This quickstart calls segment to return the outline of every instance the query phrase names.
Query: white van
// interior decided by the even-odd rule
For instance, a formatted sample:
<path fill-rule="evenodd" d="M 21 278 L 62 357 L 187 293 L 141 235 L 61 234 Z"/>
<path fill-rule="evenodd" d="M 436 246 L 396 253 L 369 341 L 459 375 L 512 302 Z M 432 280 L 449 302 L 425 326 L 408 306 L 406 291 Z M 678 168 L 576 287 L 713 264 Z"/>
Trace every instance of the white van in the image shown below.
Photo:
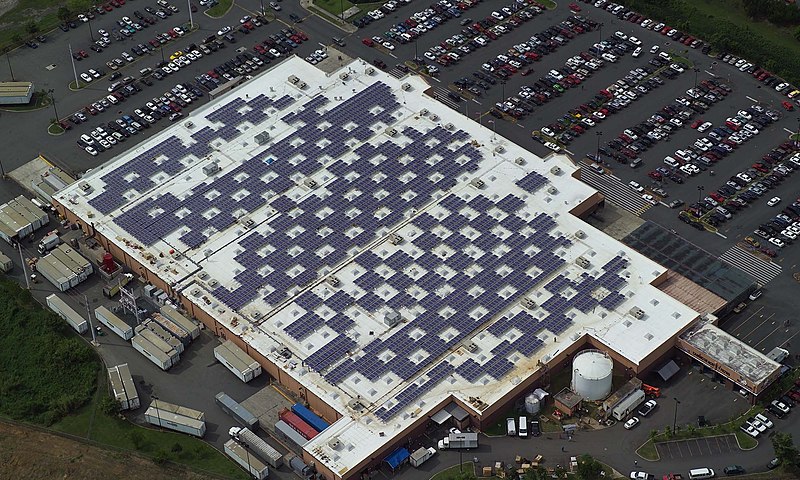
<path fill-rule="evenodd" d="M 672 157 L 668 156 L 664 158 L 664 163 L 668 166 L 675 168 L 679 167 L 680 163 Z"/>
<path fill-rule="evenodd" d="M 512 416 L 512 418 L 507 418 L 507 435 L 510 436 L 516 436 L 516 429 L 515 420 Z"/>
<path fill-rule="evenodd" d="M 519 421 L 518 436 L 522 438 L 526 438 L 528 436 L 527 419 L 525 416 L 519 416 Z"/>
<path fill-rule="evenodd" d="M 705 479 L 714 478 L 715 474 L 714 470 L 707 468 L 700 468 L 696 469 L 689 470 L 689 480 Z"/>

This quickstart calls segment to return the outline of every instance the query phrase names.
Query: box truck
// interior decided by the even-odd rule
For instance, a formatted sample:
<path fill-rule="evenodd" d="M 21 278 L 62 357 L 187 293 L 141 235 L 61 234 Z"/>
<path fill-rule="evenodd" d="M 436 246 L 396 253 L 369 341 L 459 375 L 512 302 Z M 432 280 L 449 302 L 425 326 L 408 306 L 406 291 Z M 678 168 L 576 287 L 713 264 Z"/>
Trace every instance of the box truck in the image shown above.
<path fill-rule="evenodd" d="M 421 447 L 412 453 L 409 459 L 410 464 L 415 467 L 418 467 L 426 461 L 435 455 L 437 451 L 434 447 Z"/>
<path fill-rule="evenodd" d="M 279 468 L 283 463 L 282 459 L 283 455 L 264 440 L 248 429 L 241 427 L 230 427 L 229 432 L 230 436 L 238 442 L 246 446 L 262 460 L 274 468 Z"/>
<path fill-rule="evenodd" d="M 1 252 L 0 253 L 0 272 L 5 273 L 10 272 L 13 267 L 13 263 L 11 259 L 7 256 Z"/>
<path fill-rule="evenodd" d="M 245 470 L 249 472 L 249 477 L 253 477 L 259 480 L 264 480 L 268 478 L 268 466 L 262 462 L 234 440 L 230 439 L 224 445 L 224 452 Z"/>
<path fill-rule="evenodd" d="M 619 421 L 623 420 L 641 404 L 645 399 L 645 393 L 642 389 L 637 389 L 621 401 L 614 407 L 612 409 L 612 414 L 615 419 Z"/>
<path fill-rule="evenodd" d="M 95 315 L 99 322 L 103 324 L 113 332 L 125 340 L 130 340 L 134 335 L 134 329 L 110 310 L 104 306 L 100 306 L 95 309 Z"/>
<path fill-rule="evenodd" d="M 470 448 L 478 448 L 478 438 L 477 433 L 471 432 L 467 432 L 465 433 L 451 433 L 438 442 L 439 450 L 449 449 Z"/>

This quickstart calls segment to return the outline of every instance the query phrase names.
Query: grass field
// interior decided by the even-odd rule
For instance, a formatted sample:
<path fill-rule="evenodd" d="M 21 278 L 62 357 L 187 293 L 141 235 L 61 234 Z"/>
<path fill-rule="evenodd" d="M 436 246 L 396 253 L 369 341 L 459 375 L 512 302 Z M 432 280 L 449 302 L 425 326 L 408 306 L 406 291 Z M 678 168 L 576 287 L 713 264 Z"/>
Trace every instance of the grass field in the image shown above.
<path fill-rule="evenodd" d="M 47 32 L 57 27 L 59 23 L 57 16 L 57 9 L 65 3 L 63 0 L 19 0 L 16 6 L 1 16 L 0 17 L 0 24 L 5 25 L 0 31 L 0 48 L 13 45 L 15 36 L 19 35 L 23 39 L 30 35 L 26 29 L 26 23 L 32 19 L 36 20 L 39 32 Z"/>
<path fill-rule="evenodd" d="M 450 467 L 435 474 L 430 480 L 455 480 L 462 477 L 461 472 L 474 473 L 474 462 L 466 462 L 461 465 L 457 465 Z"/>
<path fill-rule="evenodd" d="M 225 15 L 231 8 L 233 4 L 233 0 L 219 0 L 219 3 L 214 6 L 206 11 L 208 15 L 214 18 L 219 18 Z"/>

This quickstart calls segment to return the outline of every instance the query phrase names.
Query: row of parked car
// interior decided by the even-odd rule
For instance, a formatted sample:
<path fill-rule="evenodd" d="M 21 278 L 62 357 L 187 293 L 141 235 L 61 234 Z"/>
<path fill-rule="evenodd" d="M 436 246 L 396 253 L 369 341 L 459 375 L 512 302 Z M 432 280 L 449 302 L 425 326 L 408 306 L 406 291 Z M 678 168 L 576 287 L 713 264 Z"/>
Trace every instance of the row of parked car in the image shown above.
<path fill-rule="evenodd" d="M 455 14 L 468 9 L 478 4 L 481 0 L 461 0 L 455 1 L 441 0 L 429 5 L 429 7 L 414 13 L 401 23 L 410 28 L 417 34 L 422 34 L 437 27 L 451 18 L 455 18 Z M 361 28 L 374 21 L 382 19 L 387 15 L 393 14 L 404 5 L 410 4 L 412 0 L 391 0 L 386 2 L 379 8 L 371 11 L 366 15 L 353 21 L 354 26 Z"/>

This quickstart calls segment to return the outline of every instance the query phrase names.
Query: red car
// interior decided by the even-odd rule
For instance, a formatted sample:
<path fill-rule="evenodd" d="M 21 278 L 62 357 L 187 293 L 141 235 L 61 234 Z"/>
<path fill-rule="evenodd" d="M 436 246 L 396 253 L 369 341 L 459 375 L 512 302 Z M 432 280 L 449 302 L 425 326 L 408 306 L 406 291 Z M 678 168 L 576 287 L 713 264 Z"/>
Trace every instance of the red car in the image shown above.
<path fill-rule="evenodd" d="M 702 120 L 698 119 L 699 120 L 695 120 L 691 125 L 691 128 L 694 129 L 698 128 L 702 123 Z"/>
<path fill-rule="evenodd" d="M 105 4 L 104 3 L 103 8 L 106 12 L 110 12 L 114 9 L 113 8 L 110 4 Z"/>
<path fill-rule="evenodd" d="M 255 51 L 261 54 L 266 54 L 267 52 L 267 51 L 262 45 L 258 44 L 257 44 L 253 47 Z"/>
<path fill-rule="evenodd" d="M 581 7 L 575 3 L 570 3 L 568 8 L 574 12 L 579 12 L 581 11 Z"/>
<path fill-rule="evenodd" d="M 361 40 L 363 44 L 369 47 L 373 47 L 374 45 L 374 41 L 371 39 L 369 38 L 365 38 Z"/>
<path fill-rule="evenodd" d="M 793 111 L 794 109 L 793 105 L 789 102 L 787 101 L 783 101 L 781 104 L 785 110 L 789 111 Z"/>
<path fill-rule="evenodd" d="M 303 32 L 302 31 L 298 31 L 296 35 L 302 39 L 303 41 L 307 41 L 308 40 L 308 36 Z"/>

